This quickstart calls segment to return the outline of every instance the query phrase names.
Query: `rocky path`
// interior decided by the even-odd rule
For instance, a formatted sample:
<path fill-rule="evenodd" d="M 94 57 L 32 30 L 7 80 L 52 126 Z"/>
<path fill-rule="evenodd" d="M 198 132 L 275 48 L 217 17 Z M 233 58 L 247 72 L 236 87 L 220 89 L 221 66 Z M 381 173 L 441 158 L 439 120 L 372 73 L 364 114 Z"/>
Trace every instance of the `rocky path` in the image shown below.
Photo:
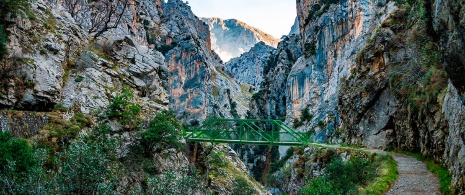
<path fill-rule="evenodd" d="M 387 195 L 440 195 L 439 188 L 439 182 L 437 177 L 427 169 L 425 163 L 419 161 L 412 157 L 394 153 L 391 154 L 398 163 L 399 178 L 398 179 L 391 188 L 386 194 Z"/>
<path fill-rule="evenodd" d="M 398 163 L 397 168 L 399 172 L 399 176 L 398 180 L 394 183 L 385 195 L 440 195 L 439 188 L 439 181 L 437 177 L 426 168 L 426 163 L 419 161 L 413 157 L 395 153 L 390 153 L 397 162 Z M 381 154 L 387 154 L 387 152 L 380 150 L 362 148 L 358 150 L 360 150 Z M 342 147 L 337 145 L 317 144 L 324 147 L 339 148 L 351 148 L 349 147 Z"/>

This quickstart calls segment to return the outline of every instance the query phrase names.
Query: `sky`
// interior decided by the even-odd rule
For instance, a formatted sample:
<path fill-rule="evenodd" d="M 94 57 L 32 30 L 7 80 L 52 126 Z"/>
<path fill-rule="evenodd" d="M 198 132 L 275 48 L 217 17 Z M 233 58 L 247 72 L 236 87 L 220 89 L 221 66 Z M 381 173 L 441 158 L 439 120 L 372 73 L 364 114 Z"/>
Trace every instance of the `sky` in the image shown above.
<path fill-rule="evenodd" d="M 193 12 L 199 17 L 218 17 L 224 19 L 237 19 L 261 30 L 266 33 L 270 34 L 279 39 L 283 35 L 287 35 L 290 31 L 296 16 L 296 0 L 187 0 L 188 4 L 190 5 Z"/>

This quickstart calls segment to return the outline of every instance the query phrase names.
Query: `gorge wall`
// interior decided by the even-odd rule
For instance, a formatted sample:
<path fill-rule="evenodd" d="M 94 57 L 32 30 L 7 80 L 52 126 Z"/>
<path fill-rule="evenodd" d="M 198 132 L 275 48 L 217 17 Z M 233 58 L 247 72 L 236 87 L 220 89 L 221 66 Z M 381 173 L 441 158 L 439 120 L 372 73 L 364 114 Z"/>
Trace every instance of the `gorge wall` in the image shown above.
<path fill-rule="evenodd" d="M 295 44 L 284 46 L 286 38 L 268 59 L 271 65 L 264 70 L 264 81 L 259 92 L 254 95 L 250 104 L 250 113 L 257 118 L 284 119 L 300 131 L 310 132 L 313 136 L 312 140 L 320 142 L 343 142 L 377 148 L 406 150 L 420 153 L 425 156 L 432 158 L 446 166 L 453 177 L 453 184 L 460 192 L 464 192 L 463 163 L 464 156 L 463 77 L 464 60 L 463 37 L 457 37 L 464 32 L 463 1 L 417 1 L 413 2 L 373 0 L 361 1 L 339 1 L 297 0 L 297 6 L 300 35 Z M 302 54 L 293 59 L 278 54 L 280 49 L 294 53 L 295 48 L 300 48 Z"/>
<path fill-rule="evenodd" d="M 249 51 L 256 43 L 263 42 L 267 45 L 274 47 L 276 47 L 280 40 L 254 27 L 248 25 L 238 20 L 234 19 L 228 19 L 224 20 L 220 18 L 202 18 L 202 22 L 203 21 L 208 25 L 211 32 L 212 48 L 215 52 L 217 52 L 223 61 L 226 62 L 233 58 L 238 57 L 243 53 Z"/>

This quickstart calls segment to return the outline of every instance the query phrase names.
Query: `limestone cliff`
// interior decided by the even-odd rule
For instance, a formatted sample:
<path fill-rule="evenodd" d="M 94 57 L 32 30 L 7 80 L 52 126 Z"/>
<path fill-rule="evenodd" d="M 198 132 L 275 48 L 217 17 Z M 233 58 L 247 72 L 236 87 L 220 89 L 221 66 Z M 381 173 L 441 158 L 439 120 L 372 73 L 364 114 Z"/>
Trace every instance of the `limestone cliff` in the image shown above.
<path fill-rule="evenodd" d="M 139 132 L 147 128 L 147 121 L 152 119 L 161 110 L 172 109 L 184 123 L 200 121 L 208 115 L 232 118 L 246 115 L 248 101 L 242 94 L 241 88 L 223 69 L 218 55 L 211 50 L 210 32 L 207 26 L 194 15 L 187 4 L 179 0 L 161 1 L 136 0 L 120 1 L 105 1 L 109 3 L 131 2 L 126 6 L 121 5 L 114 7 L 121 17 L 120 23 L 101 32 L 91 30 L 96 14 L 86 12 L 89 7 L 98 1 L 75 1 L 85 3 L 70 10 L 65 4 L 72 1 L 53 1 L 38 0 L 31 3 L 31 7 L 22 8 L 17 15 L 7 18 L 8 24 L 6 30 L 10 40 L 7 45 L 9 55 L 0 62 L 0 108 L 5 111 L 0 112 L 0 131 L 10 131 L 12 135 L 29 139 L 33 142 L 44 137 L 56 143 L 57 139 L 50 138 L 52 130 L 63 131 L 54 124 L 67 125 L 74 116 L 92 116 L 96 120 L 106 113 L 105 109 L 122 93 L 123 89 L 128 89 L 130 93 L 124 100 L 140 106 L 140 113 L 136 115 L 137 125 L 133 127 L 120 121 L 106 118 L 103 123 L 109 125 L 108 137 L 118 137 L 122 144 L 111 149 L 118 150 L 119 157 L 125 158 L 130 146 L 135 144 Z M 221 153 L 218 148 L 212 149 L 221 155 L 221 162 L 227 164 L 227 172 L 222 172 L 222 180 L 210 178 L 207 191 L 229 194 L 233 190 L 235 178 L 240 178 L 247 183 L 253 183 L 253 191 L 260 194 L 267 194 L 260 185 L 250 179 L 237 157 L 222 155 L 229 150 L 225 147 Z M 152 164 L 157 165 L 158 171 L 164 172 L 170 170 L 180 174 L 191 163 L 184 152 L 173 148 L 163 148 L 150 159 Z M 121 177 L 120 192 L 141 189 L 140 178 L 130 178 L 142 171 L 142 164 L 127 175 Z M 72 126 L 74 134 L 66 139 L 78 139 L 78 134 L 87 134 L 92 121 L 86 127 Z M 124 105 L 115 107 L 120 110 Z M 98 26 L 97 31 L 104 29 Z M 110 23 L 117 19 L 111 18 Z M 135 107 L 131 112 L 139 109 Z"/>
<path fill-rule="evenodd" d="M 221 69 L 221 64 L 216 55 L 212 50 L 211 43 L 210 32 L 208 26 L 192 13 L 189 6 L 179 0 L 171 0 L 162 6 L 163 16 L 161 22 L 161 42 L 157 43 L 157 48 L 162 49 L 165 54 L 165 61 L 168 67 L 170 74 L 168 81 L 170 97 L 170 107 L 177 112 L 180 117 L 192 119 L 200 119 L 204 118 L 208 115 L 220 117 L 237 118 L 244 116 L 247 110 L 245 97 L 243 97 L 240 86 Z"/>
<path fill-rule="evenodd" d="M 434 1 L 402 2 L 370 0 L 364 1 L 323 1 L 297 0 L 297 6 L 300 40 L 298 44 L 302 50 L 302 56 L 288 66 L 289 70 L 284 72 L 264 71 L 264 81 L 259 93 L 253 96 L 250 106 L 251 115 L 261 118 L 274 118 L 285 117 L 287 123 L 292 124 L 300 131 L 309 131 L 313 136 L 313 141 L 328 142 L 345 142 L 372 147 L 399 149 L 418 152 L 446 165 L 453 176 L 453 185 L 462 192 L 464 191 L 463 165 L 463 123 L 463 74 L 464 62 L 463 37 L 459 37 L 463 32 L 463 1 Z M 274 87 L 266 82 L 281 83 L 281 87 Z M 279 64 L 274 63 L 270 71 Z"/>
<path fill-rule="evenodd" d="M 231 59 L 229 62 L 225 63 L 226 72 L 234 78 L 239 84 L 243 85 L 247 85 L 252 86 L 245 90 L 253 91 L 259 88 L 263 80 L 263 71 L 265 67 L 270 55 L 275 49 L 272 47 L 267 45 L 263 42 L 259 42 L 247 52 L 241 55 L 240 57 Z"/>
<path fill-rule="evenodd" d="M 462 155 L 460 151 L 465 147 L 459 135 L 463 133 L 463 109 L 460 103 L 461 78 L 457 77 L 457 71 L 464 66 L 464 61 L 458 57 L 463 55 L 463 50 L 457 50 L 464 41 L 456 36 L 461 28 L 457 18 L 450 21 L 448 25 L 442 26 L 445 15 L 454 19 L 452 12 L 461 12 L 441 2 L 426 2 L 411 5 L 407 4 L 402 5 L 376 30 L 374 35 L 360 52 L 356 59 L 357 63 L 347 81 L 340 91 L 340 110 L 343 125 L 347 128 L 342 132 L 347 142 L 360 144 L 373 147 L 392 148 L 418 152 L 446 165 L 454 177 L 453 185 L 461 191 L 464 190 L 464 179 L 459 167 L 463 167 Z M 440 15 L 437 9 L 443 9 Z M 444 28 L 449 29 L 445 34 Z"/>
<path fill-rule="evenodd" d="M 225 20 L 218 18 L 202 18 L 202 20 L 208 25 L 211 32 L 212 48 L 215 52 L 217 52 L 223 61 L 226 62 L 232 58 L 239 57 L 243 53 L 248 51 L 257 43 L 263 41 L 267 45 L 274 47 L 276 47 L 280 40 L 275 38 L 272 36 L 254 27 L 248 25 L 243 22 L 239 21 L 235 19 L 229 19 Z"/>

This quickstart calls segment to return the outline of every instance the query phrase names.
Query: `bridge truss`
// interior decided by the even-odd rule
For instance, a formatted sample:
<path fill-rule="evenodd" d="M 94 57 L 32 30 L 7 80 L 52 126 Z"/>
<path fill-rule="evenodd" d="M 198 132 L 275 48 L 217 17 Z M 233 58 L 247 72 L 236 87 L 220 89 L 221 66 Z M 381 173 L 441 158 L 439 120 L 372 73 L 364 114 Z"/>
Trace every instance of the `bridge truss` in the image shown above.
<path fill-rule="evenodd" d="M 309 137 L 307 133 L 296 132 L 295 130 L 279 120 L 268 120 L 246 119 L 231 119 L 209 118 L 199 127 L 185 132 L 185 137 L 187 141 L 194 142 L 228 143 L 239 144 L 267 145 L 276 146 L 292 146 L 307 145 Z"/>

